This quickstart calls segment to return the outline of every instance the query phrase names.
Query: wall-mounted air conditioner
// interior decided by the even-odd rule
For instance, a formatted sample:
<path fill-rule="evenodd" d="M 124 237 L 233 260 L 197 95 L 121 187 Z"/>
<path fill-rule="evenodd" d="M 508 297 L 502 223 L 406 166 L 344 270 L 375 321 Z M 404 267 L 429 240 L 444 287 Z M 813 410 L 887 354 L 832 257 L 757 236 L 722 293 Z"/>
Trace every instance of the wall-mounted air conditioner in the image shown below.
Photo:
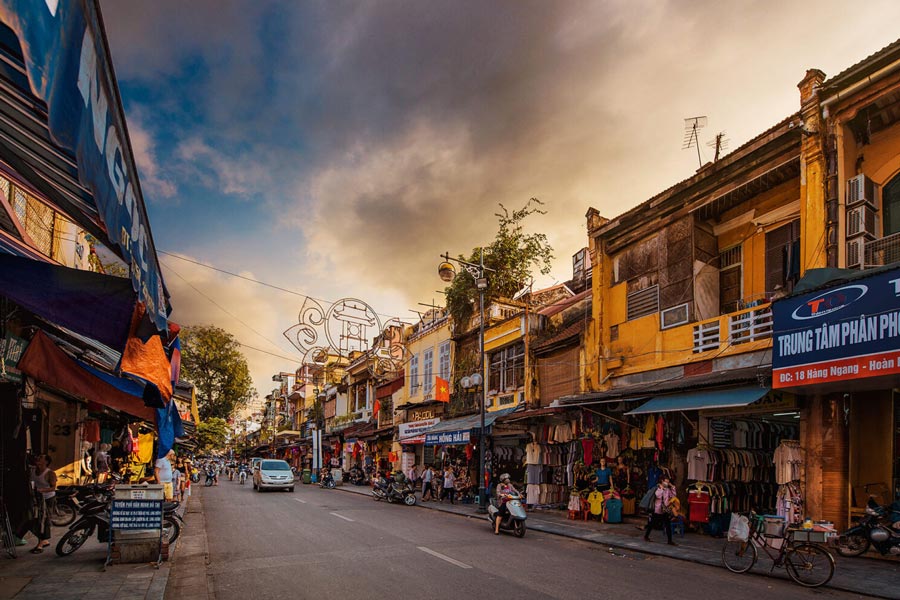
<path fill-rule="evenodd" d="M 865 245 L 868 240 L 864 237 L 857 237 L 846 242 L 846 264 L 847 268 L 864 268 L 865 252 Z"/>
<path fill-rule="evenodd" d="M 660 311 L 660 329 L 666 329 L 690 322 L 690 303 L 685 303 Z"/>
<path fill-rule="evenodd" d="M 869 206 L 865 204 L 847 210 L 846 227 L 846 236 L 849 238 L 864 234 L 874 238 L 877 234 L 877 218 L 875 210 Z"/>
<path fill-rule="evenodd" d="M 866 175 L 861 174 L 847 180 L 847 191 L 846 204 L 848 208 L 859 204 L 866 203 L 875 209 L 875 184 Z"/>

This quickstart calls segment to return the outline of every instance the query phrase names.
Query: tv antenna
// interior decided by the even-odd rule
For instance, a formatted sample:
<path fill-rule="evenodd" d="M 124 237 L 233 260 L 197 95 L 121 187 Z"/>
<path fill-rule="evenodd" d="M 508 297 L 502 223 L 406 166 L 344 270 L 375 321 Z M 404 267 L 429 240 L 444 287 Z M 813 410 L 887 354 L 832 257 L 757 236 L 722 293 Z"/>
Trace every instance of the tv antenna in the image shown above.
<path fill-rule="evenodd" d="M 707 126 L 707 116 L 698 116 L 684 119 L 685 131 L 682 149 L 689 149 L 696 146 L 697 151 L 699 166 L 702 167 L 702 159 L 700 154 L 699 141 L 699 130 Z"/>
<path fill-rule="evenodd" d="M 718 161 L 721 155 L 721 153 L 728 149 L 729 140 L 725 136 L 726 132 L 723 131 L 715 135 L 715 139 L 707 143 L 708 147 L 714 148 L 715 153 L 714 162 Z"/>

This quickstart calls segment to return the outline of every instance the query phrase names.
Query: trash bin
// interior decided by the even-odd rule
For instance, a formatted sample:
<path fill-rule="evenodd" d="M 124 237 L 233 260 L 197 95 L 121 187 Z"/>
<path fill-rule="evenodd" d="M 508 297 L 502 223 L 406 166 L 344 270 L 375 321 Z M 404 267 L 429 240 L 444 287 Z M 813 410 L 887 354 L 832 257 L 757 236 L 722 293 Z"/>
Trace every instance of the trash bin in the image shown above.
<path fill-rule="evenodd" d="M 309 484 L 311 483 L 312 473 L 310 469 L 303 469 L 301 477 L 301 480 L 303 484 Z"/>

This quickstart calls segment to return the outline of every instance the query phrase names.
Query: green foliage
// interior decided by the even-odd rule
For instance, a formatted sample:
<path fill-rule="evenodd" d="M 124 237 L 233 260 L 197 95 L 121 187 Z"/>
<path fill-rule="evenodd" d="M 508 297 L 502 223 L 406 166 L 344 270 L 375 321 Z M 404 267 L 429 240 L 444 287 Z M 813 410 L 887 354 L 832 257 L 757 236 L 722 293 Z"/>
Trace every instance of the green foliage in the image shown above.
<path fill-rule="evenodd" d="M 191 382 L 195 385 L 201 422 L 211 418 L 227 419 L 232 417 L 236 410 L 246 405 L 256 394 L 245 358 L 240 350 L 240 344 L 227 332 L 219 328 L 211 326 L 184 327 L 181 334 L 182 348 L 182 378 Z"/>
<path fill-rule="evenodd" d="M 226 442 L 228 431 L 228 426 L 224 419 L 216 417 L 202 420 L 197 427 L 197 433 L 200 449 L 204 451 L 210 451 L 224 448 Z"/>
<path fill-rule="evenodd" d="M 510 212 L 500 203 L 501 212 L 497 214 L 499 225 L 495 240 L 484 249 L 484 266 L 495 271 L 486 273 L 488 286 L 485 292 L 485 305 L 498 298 L 510 298 L 530 281 L 534 267 L 543 275 L 550 273 L 553 250 L 543 233 L 525 233 L 523 224 L 526 218 L 533 214 L 546 214 L 540 207 L 544 205 L 538 198 L 531 198 L 523 208 Z M 473 277 L 460 272 L 447 288 L 447 306 L 460 331 L 466 330 L 470 319 L 477 309 L 478 291 Z M 481 248 L 475 248 L 469 256 L 459 255 L 459 259 L 471 263 L 479 264 L 481 257 Z"/>

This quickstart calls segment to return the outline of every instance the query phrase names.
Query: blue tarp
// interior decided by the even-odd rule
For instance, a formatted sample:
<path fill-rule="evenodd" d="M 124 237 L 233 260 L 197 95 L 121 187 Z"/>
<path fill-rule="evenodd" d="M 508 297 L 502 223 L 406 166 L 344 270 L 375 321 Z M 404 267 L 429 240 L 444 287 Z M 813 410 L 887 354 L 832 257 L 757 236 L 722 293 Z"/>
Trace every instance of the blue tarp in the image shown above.
<path fill-rule="evenodd" d="M 631 415 L 671 412 L 689 410 L 697 410 L 746 406 L 760 399 L 769 392 L 771 388 L 755 386 L 747 386 L 735 388 L 714 390 L 701 390 L 685 393 L 656 397 L 626 414 Z"/>
<path fill-rule="evenodd" d="M 117 245 L 125 262 L 130 266 L 131 283 L 159 331 L 166 331 L 168 301 L 151 235 L 150 227 L 125 126 L 125 120 L 95 1 L 57 0 L 53 2 L 30 0 L 0 0 L 0 19 L 16 33 L 20 43 L 32 92 L 47 104 L 49 132 L 57 145 L 75 154 L 80 182 L 91 192 L 98 212 L 111 241 Z"/>

